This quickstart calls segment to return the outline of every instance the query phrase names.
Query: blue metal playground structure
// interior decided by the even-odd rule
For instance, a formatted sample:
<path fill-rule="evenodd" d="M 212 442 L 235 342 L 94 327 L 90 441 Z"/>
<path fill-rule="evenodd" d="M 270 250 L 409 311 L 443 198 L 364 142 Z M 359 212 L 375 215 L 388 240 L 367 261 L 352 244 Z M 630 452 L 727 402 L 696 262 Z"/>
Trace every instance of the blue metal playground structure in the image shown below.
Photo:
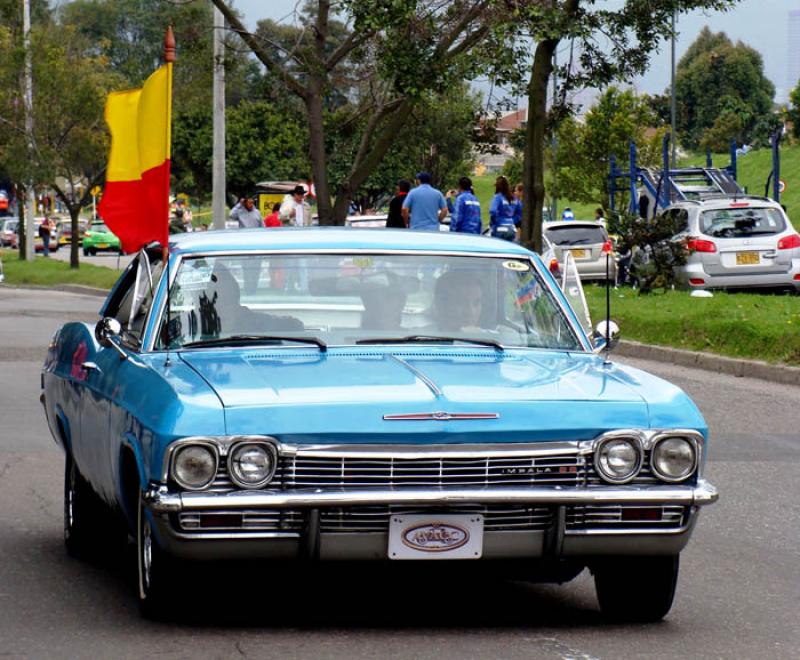
<path fill-rule="evenodd" d="M 640 214 L 652 218 L 661 210 L 678 201 L 707 199 L 717 197 L 734 197 L 747 194 L 737 181 L 737 170 L 738 148 L 735 140 L 731 142 L 729 164 L 722 168 L 714 167 L 710 150 L 706 152 L 706 166 L 672 169 L 669 165 L 670 134 L 666 134 L 662 144 L 662 169 L 638 167 L 638 151 L 634 142 L 630 142 L 628 172 L 617 166 L 616 156 L 611 155 L 610 162 L 609 187 L 611 210 L 616 211 L 617 194 L 626 189 L 630 194 L 629 213 Z M 765 197 L 771 185 L 774 200 L 780 202 L 780 159 L 779 154 L 780 134 L 771 135 L 772 159 L 773 167 L 765 187 Z"/>

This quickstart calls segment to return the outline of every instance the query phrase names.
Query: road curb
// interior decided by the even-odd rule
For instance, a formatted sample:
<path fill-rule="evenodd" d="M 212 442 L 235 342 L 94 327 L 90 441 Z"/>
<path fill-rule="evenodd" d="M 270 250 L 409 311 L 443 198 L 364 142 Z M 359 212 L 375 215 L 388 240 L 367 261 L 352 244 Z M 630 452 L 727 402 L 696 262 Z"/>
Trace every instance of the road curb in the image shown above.
<path fill-rule="evenodd" d="M 105 298 L 109 295 L 109 290 L 92 287 L 84 285 L 72 284 L 62 284 L 54 286 L 43 286 L 24 284 L 4 284 L 0 286 L 12 289 L 25 289 L 45 291 L 54 291 L 79 294 L 84 295 L 88 295 Z"/>
<path fill-rule="evenodd" d="M 741 377 L 749 377 L 783 384 L 800 385 L 800 368 L 783 365 L 772 364 L 760 361 L 724 357 L 704 352 L 679 349 L 625 340 L 620 342 L 614 352 L 619 356 L 645 359 L 701 369 Z"/>

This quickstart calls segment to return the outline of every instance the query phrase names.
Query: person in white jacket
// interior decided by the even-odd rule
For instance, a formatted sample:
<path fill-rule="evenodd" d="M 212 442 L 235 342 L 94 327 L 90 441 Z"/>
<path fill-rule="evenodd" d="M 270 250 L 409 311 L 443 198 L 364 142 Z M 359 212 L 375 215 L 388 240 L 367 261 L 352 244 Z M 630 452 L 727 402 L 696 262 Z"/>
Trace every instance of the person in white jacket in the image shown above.
<path fill-rule="evenodd" d="M 285 196 L 280 208 L 279 215 L 281 220 L 285 225 L 298 227 L 311 226 L 312 222 L 310 206 L 305 200 L 306 190 L 302 185 L 297 185 L 294 189 L 291 194 Z"/>

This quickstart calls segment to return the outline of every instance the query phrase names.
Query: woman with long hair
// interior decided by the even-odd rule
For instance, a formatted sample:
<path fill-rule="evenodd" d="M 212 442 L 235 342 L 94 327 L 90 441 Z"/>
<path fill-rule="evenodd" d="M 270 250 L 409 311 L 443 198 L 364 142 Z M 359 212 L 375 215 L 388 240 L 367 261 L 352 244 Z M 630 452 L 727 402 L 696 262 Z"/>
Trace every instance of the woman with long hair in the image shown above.
<path fill-rule="evenodd" d="M 496 178 L 495 193 L 490 206 L 490 224 L 492 236 L 512 241 L 516 239 L 516 230 L 521 221 L 521 203 L 512 193 L 508 180 L 504 175 Z"/>

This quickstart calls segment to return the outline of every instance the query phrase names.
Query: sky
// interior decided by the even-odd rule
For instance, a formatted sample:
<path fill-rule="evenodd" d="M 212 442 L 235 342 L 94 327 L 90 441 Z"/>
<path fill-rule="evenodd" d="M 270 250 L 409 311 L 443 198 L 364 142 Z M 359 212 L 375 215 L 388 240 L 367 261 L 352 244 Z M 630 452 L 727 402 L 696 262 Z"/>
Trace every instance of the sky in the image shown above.
<path fill-rule="evenodd" d="M 730 12 L 693 12 L 681 16 L 678 21 L 677 55 L 679 59 L 706 24 L 715 32 L 724 31 L 734 41 L 740 40 L 760 51 L 764 59 L 766 75 L 777 87 L 776 100 L 780 102 L 787 100 L 790 87 L 787 77 L 789 69 L 788 34 L 788 11 L 800 9 L 800 0 L 742 0 Z M 254 27 L 257 20 L 264 18 L 292 20 L 291 13 L 303 0 L 235 0 L 235 5 L 244 15 L 248 27 Z M 669 84 L 671 62 L 669 44 L 665 44 L 652 59 L 651 67 L 647 74 L 635 83 L 637 90 L 648 93 L 662 93 Z M 597 6 L 619 4 L 619 0 L 598 0 Z M 794 56 L 800 59 L 800 44 Z"/>

